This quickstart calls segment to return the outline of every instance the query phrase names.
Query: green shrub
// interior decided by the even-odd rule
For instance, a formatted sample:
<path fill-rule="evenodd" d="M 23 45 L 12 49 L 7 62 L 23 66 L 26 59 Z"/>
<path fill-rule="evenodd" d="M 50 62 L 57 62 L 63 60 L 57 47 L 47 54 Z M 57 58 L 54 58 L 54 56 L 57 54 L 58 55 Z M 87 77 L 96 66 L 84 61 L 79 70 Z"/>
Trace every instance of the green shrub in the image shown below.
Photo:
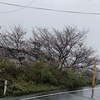
<path fill-rule="evenodd" d="M 30 93 L 44 91 L 56 89 L 65 88 L 75 88 L 84 86 L 91 85 L 91 79 L 85 78 L 83 77 L 85 76 L 80 76 L 75 74 L 72 69 L 62 70 L 56 66 L 57 65 L 53 62 L 48 62 L 43 59 L 41 59 L 37 61 L 29 63 L 30 62 L 26 62 L 22 65 L 24 66 L 16 67 L 16 65 L 7 59 L 5 58 L 0 58 L 0 91 L 0 96 L 4 95 L 3 94 L 4 82 L 5 79 L 8 80 L 7 91 L 7 95 L 11 96 L 14 95 L 20 95 Z"/>
<path fill-rule="evenodd" d="M 16 76 L 16 67 L 14 63 L 10 61 L 6 58 L 5 57 L 1 57 L 0 60 L 0 76 L 5 79 L 7 78 L 8 79 L 13 79 L 11 77 L 15 78 Z"/>

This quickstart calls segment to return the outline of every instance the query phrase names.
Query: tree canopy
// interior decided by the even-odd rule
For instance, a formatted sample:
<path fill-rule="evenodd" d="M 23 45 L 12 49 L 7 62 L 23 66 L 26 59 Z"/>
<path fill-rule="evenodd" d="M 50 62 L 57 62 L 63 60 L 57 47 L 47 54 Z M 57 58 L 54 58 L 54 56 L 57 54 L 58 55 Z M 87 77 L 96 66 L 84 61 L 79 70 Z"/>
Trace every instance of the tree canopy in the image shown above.
<path fill-rule="evenodd" d="M 82 31 L 78 31 L 76 27 L 66 27 L 61 31 L 57 30 L 53 28 L 52 32 L 51 32 L 46 28 L 37 28 L 36 32 L 33 28 L 33 37 L 32 37 L 30 42 L 31 44 L 31 46 L 38 48 L 41 52 L 45 54 L 45 55 L 48 59 L 49 60 L 57 61 L 58 66 L 61 68 L 68 68 L 70 67 L 74 69 L 79 68 L 88 68 L 92 66 L 95 60 L 98 64 L 100 60 L 99 59 L 97 55 L 95 55 L 95 51 L 92 47 L 88 47 L 86 44 L 86 35 L 88 32 L 88 30 L 84 30 L 84 28 Z"/>
<path fill-rule="evenodd" d="M 9 50 L 11 51 L 11 49 L 16 49 L 17 51 L 17 56 L 15 52 L 11 52 L 16 59 L 20 61 L 21 61 L 18 57 L 18 53 L 20 53 L 23 49 L 25 55 L 26 53 L 34 57 L 34 54 L 36 59 L 37 59 L 41 56 L 44 56 L 47 61 L 51 61 L 56 62 L 58 67 L 62 69 L 63 68 L 71 68 L 74 70 L 79 68 L 83 68 L 85 69 L 89 68 L 93 65 L 94 61 L 96 61 L 98 65 L 100 61 L 98 55 L 95 55 L 95 51 L 92 47 L 88 47 L 86 44 L 86 35 L 88 32 L 89 31 L 84 29 L 81 31 L 77 30 L 77 28 L 75 27 L 67 27 L 67 26 L 61 31 L 54 28 L 50 31 L 46 28 L 36 28 L 36 30 L 32 29 L 32 36 L 29 40 L 25 40 L 25 35 L 29 35 L 28 34 L 25 29 L 21 28 L 23 27 L 19 25 L 17 26 L 12 27 L 10 32 L 8 31 L 7 31 L 4 33 L 0 33 L 0 46 L 5 47 Z"/>

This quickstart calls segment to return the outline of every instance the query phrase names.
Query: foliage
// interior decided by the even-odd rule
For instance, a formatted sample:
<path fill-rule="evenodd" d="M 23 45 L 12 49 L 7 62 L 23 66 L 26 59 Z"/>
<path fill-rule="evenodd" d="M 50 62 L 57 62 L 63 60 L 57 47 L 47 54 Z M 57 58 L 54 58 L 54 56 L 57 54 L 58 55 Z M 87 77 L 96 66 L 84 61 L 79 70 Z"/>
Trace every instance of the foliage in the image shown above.
<path fill-rule="evenodd" d="M 54 62 L 49 62 L 44 59 L 43 58 L 35 62 L 30 63 L 26 62 L 24 62 L 24 65 L 19 67 L 17 67 L 10 61 L 6 58 L 2 58 L 0 59 L 1 61 L 0 66 L 0 70 L 3 70 L 0 73 L 0 90 L 1 92 L 0 96 L 3 96 L 3 91 L 4 79 L 7 79 L 8 81 L 7 92 L 6 96 L 19 95 L 32 93 L 44 91 L 51 90 L 66 88 L 73 88 L 80 87 L 88 85 L 91 85 L 91 79 L 87 79 L 82 76 L 78 76 L 74 73 L 72 69 L 62 70 L 57 67 Z"/>
<path fill-rule="evenodd" d="M 33 37 L 26 41 L 25 37 L 26 31 L 19 25 L 20 26 L 15 26 L 11 28 L 11 32 L 6 31 L 5 33 L 0 33 L 0 49 L 1 47 L 0 55 L 2 55 L 2 57 L 0 57 L 0 96 L 4 95 L 3 94 L 4 80 L 8 80 L 7 96 L 18 95 L 26 94 L 31 93 L 44 91 L 57 89 L 68 88 L 75 88 L 84 86 L 91 85 L 91 80 L 89 77 L 83 76 L 87 74 L 86 73 L 85 71 L 90 69 L 96 60 L 98 65 L 100 61 L 97 55 L 93 55 L 95 54 L 95 49 L 94 51 L 92 47 L 87 47 L 85 42 L 87 30 L 78 31 L 75 26 L 74 28 L 70 27 L 66 27 L 61 31 L 55 29 L 54 28 L 52 32 L 48 31 L 48 29 L 44 28 L 37 28 L 36 32 L 33 28 L 32 34 L 33 32 Z M 82 74 L 78 75 L 75 73 L 76 69 L 82 69 Z M 13 59 L 16 63 L 16 59 L 19 64 L 19 66 L 12 62 L 11 59 Z M 90 72 L 88 76 L 92 75 L 91 74 Z M 7 56 L 8 58 L 4 57 Z"/>
<path fill-rule="evenodd" d="M 8 58 L 2 57 L 0 57 L 0 78 L 2 78 L 8 80 L 13 80 L 11 79 L 16 77 L 16 69 L 17 71 L 15 64 L 7 59 Z M 13 77 L 12 78 L 12 76 L 13 76 Z"/>
<path fill-rule="evenodd" d="M 54 61 L 52 60 L 58 61 L 58 66 L 63 69 L 63 68 L 67 68 L 72 67 L 73 69 L 74 70 L 78 68 L 81 68 L 86 69 L 92 66 L 95 60 L 99 64 L 100 61 L 97 55 L 93 55 L 95 54 L 95 49 L 94 51 L 92 47 L 87 47 L 85 40 L 86 42 L 86 35 L 88 32 L 88 30 L 84 30 L 84 28 L 82 31 L 78 31 L 76 27 L 66 27 L 61 31 L 53 28 L 52 32 L 50 31 L 46 28 L 37 28 L 36 32 L 33 28 L 33 37 L 31 37 L 30 42 L 30 48 L 33 53 L 35 48 L 36 50 L 37 48 L 38 52 L 41 52 L 46 55 L 45 56 L 48 61 Z M 33 47 L 34 49 L 32 49 Z"/>

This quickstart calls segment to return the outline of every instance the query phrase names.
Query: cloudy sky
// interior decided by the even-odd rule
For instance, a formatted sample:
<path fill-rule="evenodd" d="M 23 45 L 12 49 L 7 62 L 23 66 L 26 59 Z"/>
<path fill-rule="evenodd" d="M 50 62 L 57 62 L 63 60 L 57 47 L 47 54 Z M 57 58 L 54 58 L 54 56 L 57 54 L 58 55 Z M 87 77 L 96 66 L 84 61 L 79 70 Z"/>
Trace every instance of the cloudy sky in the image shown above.
<path fill-rule="evenodd" d="M 84 14 L 79 14 L 71 13 L 47 11 L 35 9 L 26 8 L 22 9 L 21 8 L 22 7 L 17 7 L 9 5 L 1 4 L 1 2 L 14 4 L 18 5 L 22 5 L 26 6 L 32 2 L 34 2 L 29 6 L 34 7 L 45 8 L 52 9 L 68 11 L 82 12 L 95 13 L 100 13 L 100 0 L 0 0 L 0 25 L 4 25 L 1 30 L 1 31 L 5 28 L 7 28 L 8 30 L 9 26 L 11 26 L 21 24 L 22 24 L 23 27 L 28 29 L 28 33 L 27 36 L 30 36 L 31 32 L 31 28 L 36 26 L 43 27 L 51 28 L 53 27 L 61 30 L 66 26 L 77 26 L 78 30 L 82 30 L 83 28 L 87 29 L 91 30 L 90 31 L 87 36 L 87 43 L 88 45 L 93 47 L 96 51 L 97 49 L 97 53 L 100 57 L 100 44 L 99 46 L 100 38 L 99 40 L 100 34 L 100 15 Z M 9 11 L 15 11 L 13 12 L 11 12 Z M 14 10 L 18 10 L 18 11 L 16 11 Z M 17 9 L 21 9 L 21 10 L 20 10 Z M 6 13 L 9 12 L 10 12 L 10 13 Z"/>

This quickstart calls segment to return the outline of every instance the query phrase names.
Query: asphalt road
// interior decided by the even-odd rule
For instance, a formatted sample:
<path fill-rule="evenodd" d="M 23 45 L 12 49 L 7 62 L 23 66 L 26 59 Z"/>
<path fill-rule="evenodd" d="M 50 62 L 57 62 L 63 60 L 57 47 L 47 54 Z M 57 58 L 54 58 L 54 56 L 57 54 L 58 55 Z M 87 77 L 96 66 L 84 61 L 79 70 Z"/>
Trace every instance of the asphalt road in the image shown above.
<path fill-rule="evenodd" d="M 65 89 L 66 90 L 54 91 L 46 92 L 33 94 L 29 95 L 15 97 L 5 98 L 1 98 L 0 100 L 100 100 L 100 85 L 96 86 L 94 88 L 90 87 L 80 88 L 82 89 L 71 90 L 69 91 Z"/>

